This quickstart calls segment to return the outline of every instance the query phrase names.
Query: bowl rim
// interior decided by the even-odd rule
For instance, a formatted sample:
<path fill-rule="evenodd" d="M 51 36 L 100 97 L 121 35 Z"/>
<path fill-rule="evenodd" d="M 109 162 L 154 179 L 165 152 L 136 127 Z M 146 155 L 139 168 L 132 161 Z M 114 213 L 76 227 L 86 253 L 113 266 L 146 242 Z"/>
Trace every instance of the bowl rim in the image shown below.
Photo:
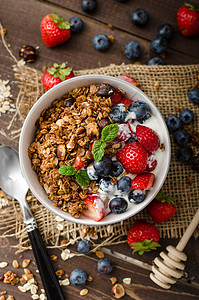
<path fill-rule="evenodd" d="M 152 100 L 140 89 L 130 83 L 123 80 L 119 78 L 107 75 L 95 74 L 91 74 L 89 75 L 82 75 L 71 78 L 60 83 L 53 87 L 42 95 L 34 104 L 28 113 L 23 124 L 19 140 L 19 155 L 20 165 L 22 173 L 26 180 L 30 189 L 34 195 L 41 203 L 45 207 L 50 211 L 56 215 L 70 222 L 84 225 L 95 226 L 100 226 L 119 223 L 127 219 L 132 217 L 138 213 L 146 207 L 155 197 L 163 186 L 169 170 L 171 158 L 171 145 L 169 133 L 164 119 L 161 113 L 158 108 Z M 121 82 L 122 84 L 130 87 L 142 95 L 158 113 L 159 118 L 160 118 L 166 133 L 165 137 L 167 142 L 167 162 L 161 182 L 158 187 L 156 191 L 148 201 L 144 201 L 136 207 L 135 211 L 127 216 L 123 214 L 119 214 L 120 220 L 115 222 L 114 219 L 107 221 L 103 221 L 104 217 L 101 221 L 97 222 L 87 218 L 79 218 L 77 219 L 73 217 L 67 212 L 62 211 L 59 207 L 51 206 L 44 200 L 40 197 L 35 189 L 32 185 L 31 181 L 27 173 L 27 167 L 25 166 L 24 159 L 23 139 L 24 133 L 27 129 L 27 127 L 30 118 L 34 111 L 47 97 L 48 101 L 47 107 L 49 107 L 54 99 L 50 102 L 48 98 L 53 92 L 60 89 L 60 87 L 70 85 L 71 82 L 81 82 L 82 79 L 89 79 L 87 80 L 96 79 L 100 79 L 100 77 L 103 81 L 110 80 L 114 80 L 117 82 Z M 82 87 L 81 83 L 78 87 Z M 88 85 L 92 84 L 88 82 Z M 38 116 L 39 117 L 41 111 Z"/>

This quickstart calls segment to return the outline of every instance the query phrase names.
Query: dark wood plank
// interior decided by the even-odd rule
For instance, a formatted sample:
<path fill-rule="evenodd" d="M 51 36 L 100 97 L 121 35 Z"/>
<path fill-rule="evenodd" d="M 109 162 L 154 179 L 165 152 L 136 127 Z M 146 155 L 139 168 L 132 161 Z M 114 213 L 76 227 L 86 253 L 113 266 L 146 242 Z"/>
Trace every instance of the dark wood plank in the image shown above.
<path fill-rule="evenodd" d="M 186 54 L 199 58 L 199 35 L 189 38 L 185 37 L 181 35 L 177 26 L 176 17 L 176 13 L 179 8 L 184 5 L 184 0 L 176 1 L 169 0 L 167 1 L 162 0 L 158 1 L 150 0 L 136 1 L 130 0 L 124 3 L 114 0 L 104 1 L 100 0 L 102 1 L 98 1 L 98 7 L 96 11 L 88 16 L 105 24 L 112 24 L 115 28 L 120 29 L 131 34 L 132 35 L 141 37 L 144 39 L 149 41 L 156 36 L 157 32 L 157 28 L 164 23 L 168 23 L 172 25 L 175 31 L 175 33 L 173 37 L 169 43 L 169 48 L 173 49 Z M 149 20 L 147 25 L 143 28 L 134 25 L 131 20 L 131 15 L 133 11 L 138 8 L 144 8 L 148 12 L 149 16 Z M 61 6 L 84 15 L 89 15 L 82 11 L 81 6 L 81 0 L 75 0 L 72 1 L 68 0 L 48 0 L 48 2 L 54 3 Z M 192 4 L 198 5 L 198 1 L 194 0 Z"/>

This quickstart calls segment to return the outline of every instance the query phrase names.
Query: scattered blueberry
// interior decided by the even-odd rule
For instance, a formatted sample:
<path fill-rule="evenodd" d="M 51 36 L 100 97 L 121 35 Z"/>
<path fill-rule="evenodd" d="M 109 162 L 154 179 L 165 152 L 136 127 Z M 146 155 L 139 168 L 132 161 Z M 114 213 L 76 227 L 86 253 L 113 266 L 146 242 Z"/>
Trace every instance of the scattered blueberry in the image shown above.
<path fill-rule="evenodd" d="M 114 121 L 112 122 L 119 123 L 124 123 L 127 113 L 127 110 L 125 105 L 121 103 L 117 104 L 116 104 L 111 107 L 111 112 L 109 114 L 110 118 Z"/>
<path fill-rule="evenodd" d="M 113 95 L 114 91 L 112 87 L 109 84 L 103 83 L 101 85 L 100 83 L 99 89 L 96 93 L 97 96 L 105 97 L 108 98 L 106 97 L 111 97 Z"/>
<path fill-rule="evenodd" d="M 198 104 L 199 106 L 199 88 L 195 88 L 193 89 L 190 91 L 189 91 L 188 95 L 189 101 L 193 103 L 194 104 Z"/>
<path fill-rule="evenodd" d="M 151 117 L 151 115 L 148 111 L 146 114 L 146 115 L 138 120 L 139 123 L 142 124 Z"/>
<path fill-rule="evenodd" d="M 139 44 L 135 41 L 132 41 L 128 42 L 125 46 L 125 54 L 127 58 L 133 60 L 139 58 L 141 54 L 141 52 Z"/>
<path fill-rule="evenodd" d="M 78 33 L 82 31 L 84 26 L 83 20 L 79 17 L 75 16 L 76 17 L 72 17 L 69 21 L 71 25 L 71 31 L 76 32 L 74 33 Z"/>
<path fill-rule="evenodd" d="M 93 165 L 96 171 L 99 176 L 105 177 L 109 175 L 112 169 L 113 164 L 111 158 L 109 156 L 105 155 L 101 158 L 103 159 L 98 162 L 94 160 L 94 164 Z"/>
<path fill-rule="evenodd" d="M 172 132 L 178 129 L 179 129 L 180 125 L 181 127 L 181 122 L 179 118 L 175 115 L 170 115 L 168 118 L 167 116 L 166 123 L 169 130 L 170 131 Z"/>
<path fill-rule="evenodd" d="M 105 50 L 109 47 L 110 43 L 109 39 L 108 39 L 107 35 L 103 34 L 97 34 L 93 39 L 93 45 L 96 50 L 104 51 Z"/>
<path fill-rule="evenodd" d="M 185 129 L 181 129 L 181 128 L 177 130 L 176 130 L 173 135 L 174 136 L 174 140 L 177 144 L 182 145 L 188 143 L 189 139 L 189 135 L 187 131 Z"/>
<path fill-rule="evenodd" d="M 89 166 L 88 165 L 86 172 L 87 170 L 88 177 L 89 175 L 90 180 L 98 180 L 98 175 L 96 171 L 97 170 L 95 170 L 93 165 Z"/>
<path fill-rule="evenodd" d="M 133 203 L 137 203 L 137 204 L 142 202 L 145 198 L 146 191 L 144 190 L 138 189 L 134 189 L 136 190 L 132 190 L 129 194 L 128 196 L 129 202 Z"/>
<path fill-rule="evenodd" d="M 96 0 L 82 0 L 81 6 L 83 11 L 88 13 L 92 13 L 97 7 L 98 4 Z"/>
<path fill-rule="evenodd" d="M 155 58 L 150 59 L 148 63 L 148 65 L 165 65 L 164 60 L 163 62 L 162 58 L 158 57 L 153 57 Z"/>
<path fill-rule="evenodd" d="M 193 111 L 192 111 L 188 109 L 185 109 L 181 111 L 180 114 L 180 119 L 183 123 L 188 124 L 189 124 L 193 121 L 194 115 Z"/>
<path fill-rule="evenodd" d="M 113 267 L 112 266 L 112 262 L 107 258 L 103 258 L 99 260 L 97 264 L 97 268 L 100 273 L 103 274 L 108 274 L 112 271 Z"/>
<path fill-rule="evenodd" d="M 87 276 L 85 272 L 83 270 L 79 269 L 75 269 L 71 272 L 70 277 L 70 281 L 73 285 L 77 286 L 84 285 L 86 282 Z"/>
<path fill-rule="evenodd" d="M 167 39 L 168 41 L 171 38 L 174 32 L 174 31 L 173 27 L 169 24 L 164 24 L 162 25 L 158 28 L 157 35 Z"/>
<path fill-rule="evenodd" d="M 183 163 L 190 162 L 188 161 L 192 158 L 193 154 L 193 151 L 191 147 L 187 146 L 181 146 L 176 152 L 176 156 L 179 161 Z"/>
<path fill-rule="evenodd" d="M 88 240 L 80 240 L 79 242 L 78 240 L 77 247 L 77 251 L 84 254 L 89 252 L 90 249 L 89 242 Z"/>
<path fill-rule="evenodd" d="M 128 112 L 134 112 L 135 114 L 135 119 L 140 119 L 144 117 L 147 113 L 149 110 L 149 105 L 145 102 L 138 100 L 136 101 L 135 101 L 130 104 L 128 108 Z"/>
<path fill-rule="evenodd" d="M 112 199 L 111 199 L 109 203 L 109 207 L 112 212 L 116 214 L 118 214 L 122 213 L 127 210 L 128 205 L 127 201 L 124 198 L 120 197 L 116 197 Z"/>
<path fill-rule="evenodd" d="M 134 142 L 137 142 L 138 141 L 136 135 L 135 131 L 132 136 L 124 143 L 127 144 Z"/>
<path fill-rule="evenodd" d="M 131 16 L 131 19 L 134 24 L 135 25 L 139 26 L 143 26 L 146 25 L 146 24 L 148 20 L 148 12 L 147 14 L 146 10 L 139 8 L 134 11 L 133 12 Z"/>
<path fill-rule="evenodd" d="M 113 161 L 113 164 L 112 169 L 110 173 L 110 176 L 115 177 L 117 177 L 123 173 L 123 167 L 122 165 L 119 161 L 115 160 L 117 161 Z"/>
<path fill-rule="evenodd" d="M 151 42 L 151 47 L 153 51 L 157 54 L 160 54 L 166 52 L 168 46 L 168 42 L 167 41 L 164 37 L 158 36 L 159 37 L 155 37 Z"/>
<path fill-rule="evenodd" d="M 117 188 L 119 192 L 124 193 L 128 193 L 130 191 L 131 185 L 131 178 L 127 176 L 122 176 L 124 177 L 121 177 L 117 183 Z"/>
<path fill-rule="evenodd" d="M 102 178 L 101 178 L 99 182 L 99 188 L 102 192 L 107 193 L 113 193 L 115 188 L 115 185 L 112 183 L 110 178 L 106 177 Z"/>
<path fill-rule="evenodd" d="M 65 107 L 69 107 L 72 106 L 75 101 L 75 99 L 73 98 L 71 98 L 65 101 Z"/>

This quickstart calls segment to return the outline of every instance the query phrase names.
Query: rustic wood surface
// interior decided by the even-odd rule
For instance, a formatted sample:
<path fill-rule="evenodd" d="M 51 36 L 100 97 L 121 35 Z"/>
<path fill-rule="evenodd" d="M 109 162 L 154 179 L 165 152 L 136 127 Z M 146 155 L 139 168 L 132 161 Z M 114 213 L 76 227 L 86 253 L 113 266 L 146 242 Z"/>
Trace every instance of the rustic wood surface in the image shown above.
<path fill-rule="evenodd" d="M 156 34 L 158 26 L 164 23 L 169 23 L 173 25 L 175 33 L 169 44 L 169 48 L 164 61 L 168 64 L 199 64 L 199 37 L 185 38 L 179 33 L 176 23 L 176 10 L 183 5 L 183 1 L 170 0 L 166 1 L 144 0 L 142 2 L 130 0 L 124 3 L 113 0 L 98 0 L 99 4 L 95 13 L 91 14 L 84 13 L 81 8 L 81 0 L 57 0 L 41 1 L 33 0 L 29 1 L 21 0 L 0 0 L 0 21 L 7 30 L 6 41 L 13 53 L 18 58 L 19 49 L 25 44 L 39 47 L 39 57 L 31 66 L 39 70 L 56 62 L 67 61 L 75 70 L 95 68 L 101 66 L 106 66 L 111 64 L 132 63 L 123 55 L 122 50 L 127 42 L 133 39 L 139 42 L 142 51 L 142 55 L 139 61 L 146 65 L 148 60 L 156 55 L 150 50 L 150 41 Z M 116 276 L 121 284 L 124 277 L 132 277 L 132 285 L 125 285 L 126 293 L 123 299 L 147 300 L 160 299 L 199 299 L 199 243 L 192 238 L 185 249 L 189 259 L 186 264 L 186 270 L 189 278 L 181 280 L 168 291 L 162 289 L 155 285 L 149 278 L 149 271 L 140 268 L 116 258 L 110 257 L 114 265 L 113 273 L 106 275 L 100 275 L 96 268 L 96 264 L 99 259 L 94 253 L 78 258 L 73 258 L 64 262 L 60 259 L 60 250 L 49 250 L 50 254 L 57 254 L 59 258 L 57 262 L 53 262 L 55 270 L 62 269 L 68 274 L 75 268 L 82 268 L 95 279 L 91 282 L 87 282 L 85 286 L 89 291 L 84 299 L 114 299 L 111 293 L 112 284 L 108 278 Z M 54 12 L 63 15 L 65 20 L 69 20 L 72 16 L 79 16 L 84 20 L 85 26 L 84 31 L 79 34 L 73 34 L 68 42 L 56 48 L 47 48 L 42 41 L 40 31 L 40 22 L 45 15 Z M 24 258 L 31 258 L 30 270 L 34 273 L 41 290 L 42 286 L 40 278 L 36 272 L 37 268 L 31 251 L 23 252 L 23 258 L 10 246 L 17 243 L 13 237 L 12 239 L 0 239 L 0 261 L 6 261 L 10 264 L 4 269 L 0 269 L 0 277 L 6 270 L 14 270 L 11 263 L 15 258 L 21 263 Z M 18 92 L 14 79 L 12 66 L 14 62 L 0 40 L 0 79 L 10 80 L 13 98 L 15 98 Z M 115 41 L 107 52 L 99 52 L 93 48 L 92 39 L 96 33 L 103 33 L 114 36 Z M 130 20 L 131 12 L 140 6 L 148 11 L 150 18 L 147 26 L 143 28 L 136 27 Z M 17 287 L 0 282 L 0 293 L 5 290 L 17 299 L 32 299 L 30 292 L 24 293 L 20 292 Z M 141 258 L 136 255 L 134 257 L 150 264 L 155 256 L 169 244 L 177 245 L 177 240 L 161 239 L 162 248 L 152 253 L 144 254 Z M 71 285 L 62 288 L 66 299 L 79 299 L 83 297 L 78 294 L 82 288 Z M 126 243 L 109 248 L 129 256 L 133 256 L 128 245 Z M 0 143 L 9 145 L 18 148 L 18 140 L 7 140 L 4 136 L 0 136 Z M 0 117 L 0 128 L 5 128 L 12 116 L 7 114 Z M 22 268 L 15 270 L 18 275 L 22 274 Z M 108 24 L 114 26 L 113 31 Z M 76 251 L 75 246 L 71 250 Z"/>

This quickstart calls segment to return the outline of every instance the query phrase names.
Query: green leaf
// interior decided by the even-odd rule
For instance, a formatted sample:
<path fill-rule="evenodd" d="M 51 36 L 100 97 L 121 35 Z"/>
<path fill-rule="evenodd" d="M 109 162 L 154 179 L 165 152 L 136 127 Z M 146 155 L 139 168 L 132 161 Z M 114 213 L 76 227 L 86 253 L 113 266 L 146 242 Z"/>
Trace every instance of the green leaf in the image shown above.
<path fill-rule="evenodd" d="M 142 255 L 144 252 L 148 252 L 152 250 L 156 250 L 158 246 L 159 248 L 160 246 L 160 244 L 156 242 L 152 242 L 151 240 L 146 239 L 142 242 L 132 243 L 132 247 L 131 248 L 133 249 L 133 253 L 138 252 L 138 254 Z"/>
<path fill-rule="evenodd" d="M 76 179 L 80 185 L 84 186 L 88 186 L 90 182 L 89 176 L 88 175 L 86 171 L 87 170 L 79 170 L 78 172 L 77 170 L 76 176 L 75 174 Z"/>
<path fill-rule="evenodd" d="M 50 73 L 48 74 L 54 75 L 57 70 L 55 68 L 51 67 L 52 68 L 48 68 L 47 71 Z"/>
<path fill-rule="evenodd" d="M 65 79 L 65 75 L 60 75 L 58 76 L 63 82 Z"/>
<path fill-rule="evenodd" d="M 70 75 L 70 73 L 72 69 L 73 68 L 68 68 L 70 67 L 63 69 L 60 70 L 60 72 L 61 74 L 65 76 L 66 76 Z"/>
<path fill-rule="evenodd" d="M 60 66 L 60 69 L 64 69 L 66 66 L 65 62 L 64 64 L 63 62 Z"/>
<path fill-rule="evenodd" d="M 73 166 L 64 165 L 60 167 L 59 170 L 59 174 L 69 176 L 75 175 L 77 172 L 76 168 L 72 167 Z"/>
<path fill-rule="evenodd" d="M 106 126 L 107 127 L 104 127 L 101 133 L 101 139 L 106 142 L 110 142 L 114 140 L 116 138 L 118 131 L 119 128 L 116 122 L 115 124 L 111 124 Z"/>
<path fill-rule="evenodd" d="M 70 29 L 71 24 L 67 21 L 65 21 L 64 23 L 63 18 L 62 16 L 58 16 L 58 14 L 56 13 L 52 13 L 51 17 L 50 15 L 51 19 L 56 23 L 54 24 L 57 24 L 59 28 L 64 29 Z"/>
<path fill-rule="evenodd" d="M 53 64 L 54 68 L 58 68 L 59 66 L 59 64 L 55 63 L 54 62 L 54 66 Z"/>
<path fill-rule="evenodd" d="M 161 191 L 156 195 L 155 199 L 156 199 L 162 202 L 167 202 L 169 204 L 173 204 L 175 206 L 174 202 L 174 198 L 165 194 L 163 191 Z"/>
<path fill-rule="evenodd" d="M 94 145 L 92 151 L 94 159 L 98 162 L 101 160 L 104 155 L 104 150 L 106 146 L 106 142 L 105 142 L 101 140 L 97 140 Z"/>
<path fill-rule="evenodd" d="M 193 5 L 186 2 L 185 1 L 185 6 L 189 7 L 190 10 L 198 12 L 199 10 L 196 6 Z"/>

